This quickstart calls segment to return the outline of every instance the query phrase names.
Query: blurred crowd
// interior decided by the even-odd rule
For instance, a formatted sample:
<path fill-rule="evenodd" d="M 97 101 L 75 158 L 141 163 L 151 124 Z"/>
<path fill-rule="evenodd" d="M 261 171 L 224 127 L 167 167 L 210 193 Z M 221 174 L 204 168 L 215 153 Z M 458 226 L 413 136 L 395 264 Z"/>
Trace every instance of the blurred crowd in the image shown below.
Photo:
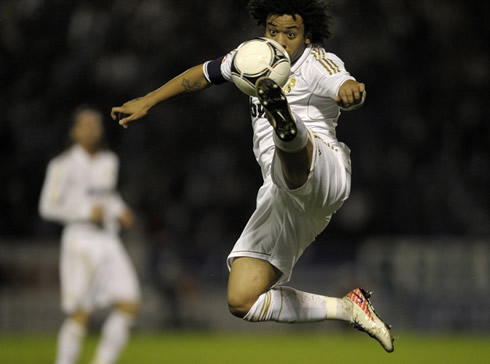
<path fill-rule="evenodd" d="M 158 106 L 144 119 L 123 130 L 109 116 L 111 107 L 147 93 L 190 66 L 219 57 L 243 41 L 261 34 L 245 10 L 246 0 L 225 1 L 129 0 L 104 1 L 86 0 L 3 0 L 0 4 L 0 155 L 2 179 L 0 237 L 58 237 L 57 228 L 40 220 L 36 209 L 47 162 L 64 148 L 72 110 L 82 103 L 98 107 L 107 117 L 105 126 L 109 147 L 121 156 L 121 192 L 133 207 L 150 245 L 165 241 L 183 255 L 196 254 L 205 249 L 228 252 L 254 208 L 256 192 L 262 180 L 252 152 L 252 138 L 247 97 L 228 84 Z M 352 150 L 353 176 L 352 195 L 324 233 L 353 240 L 372 235 L 464 235 L 487 236 L 490 232 L 490 171 L 489 150 L 490 131 L 487 102 L 489 83 L 489 6 L 486 2 L 447 0 L 387 1 L 335 0 L 333 4 L 333 36 L 325 46 L 343 60 L 353 76 L 367 84 L 368 96 L 364 109 L 341 116 L 337 134 Z"/>

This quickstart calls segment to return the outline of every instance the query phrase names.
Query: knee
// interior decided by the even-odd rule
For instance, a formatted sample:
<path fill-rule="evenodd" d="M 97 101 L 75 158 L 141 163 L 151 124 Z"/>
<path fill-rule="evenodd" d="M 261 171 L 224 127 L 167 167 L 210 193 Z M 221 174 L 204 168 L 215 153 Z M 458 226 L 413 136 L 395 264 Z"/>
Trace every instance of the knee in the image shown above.
<path fill-rule="evenodd" d="M 228 292 L 228 308 L 231 314 L 239 318 L 244 318 L 250 310 L 256 301 L 258 297 L 254 297 L 241 294 L 235 294 Z"/>
<path fill-rule="evenodd" d="M 139 302 L 121 301 L 115 303 L 115 308 L 120 311 L 129 316 L 134 317 L 138 314 L 140 310 L 140 306 Z"/>
<path fill-rule="evenodd" d="M 88 312 L 82 311 L 78 310 L 80 311 L 71 312 L 73 313 L 69 314 L 69 318 L 79 324 L 80 326 L 85 327 L 86 327 L 90 318 L 90 314 Z"/>
<path fill-rule="evenodd" d="M 244 318 L 254 305 L 261 295 L 267 291 L 279 278 L 282 273 L 267 261 L 254 258 L 242 257 L 234 260 L 232 266 L 228 283 L 228 292 L 227 296 L 229 310 L 235 317 Z"/>

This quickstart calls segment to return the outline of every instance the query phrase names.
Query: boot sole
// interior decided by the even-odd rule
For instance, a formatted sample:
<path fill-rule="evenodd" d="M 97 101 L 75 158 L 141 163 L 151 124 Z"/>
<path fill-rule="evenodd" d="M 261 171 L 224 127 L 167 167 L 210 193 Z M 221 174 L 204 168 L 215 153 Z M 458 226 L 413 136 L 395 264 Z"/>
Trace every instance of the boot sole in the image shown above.
<path fill-rule="evenodd" d="M 282 141 L 290 141 L 295 137 L 297 132 L 296 123 L 290 111 L 287 100 L 281 89 L 272 79 L 265 77 L 258 79 L 256 83 L 257 94 L 260 102 L 267 111 L 273 118 L 275 123 L 274 128 L 277 135 Z"/>

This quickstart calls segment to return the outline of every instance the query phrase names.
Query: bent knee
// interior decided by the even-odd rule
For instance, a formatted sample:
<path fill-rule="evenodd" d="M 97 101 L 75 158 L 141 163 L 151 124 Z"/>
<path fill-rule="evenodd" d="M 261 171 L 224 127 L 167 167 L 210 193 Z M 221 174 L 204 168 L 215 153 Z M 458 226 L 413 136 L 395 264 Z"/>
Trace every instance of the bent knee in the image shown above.
<path fill-rule="evenodd" d="M 277 282 L 282 273 L 269 262 L 261 259 L 246 257 L 239 257 L 234 260 L 231 269 L 228 284 L 228 306 L 231 313 L 240 318 L 244 318 L 254 305 L 261 295 L 269 290 L 272 285 Z"/>
<path fill-rule="evenodd" d="M 236 295 L 232 295 L 228 294 L 228 308 L 231 314 L 239 318 L 244 318 L 250 310 L 255 303 L 258 297 L 244 296 Z"/>

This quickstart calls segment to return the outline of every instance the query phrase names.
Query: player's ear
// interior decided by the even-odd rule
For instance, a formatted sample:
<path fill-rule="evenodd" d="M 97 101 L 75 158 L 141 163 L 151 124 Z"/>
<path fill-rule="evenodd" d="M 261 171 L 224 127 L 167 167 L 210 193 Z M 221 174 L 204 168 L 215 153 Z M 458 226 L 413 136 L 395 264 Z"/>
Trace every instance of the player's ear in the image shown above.
<path fill-rule="evenodd" d="M 311 33 L 307 33 L 305 36 L 305 44 L 311 44 L 312 40 L 311 42 L 312 37 Z"/>

